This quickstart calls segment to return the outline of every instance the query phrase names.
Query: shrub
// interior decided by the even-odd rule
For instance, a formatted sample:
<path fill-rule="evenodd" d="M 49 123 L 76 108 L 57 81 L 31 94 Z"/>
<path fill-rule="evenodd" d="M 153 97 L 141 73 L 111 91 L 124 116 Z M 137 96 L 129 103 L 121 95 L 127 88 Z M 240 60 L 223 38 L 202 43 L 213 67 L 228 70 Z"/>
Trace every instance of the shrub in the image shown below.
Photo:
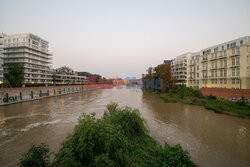
<path fill-rule="evenodd" d="M 158 146 L 154 139 L 147 135 L 145 127 L 145 121 L 140 115 L 138 110 L 133 110 L 129 107 L 119 108 L 117 104 L 113 103 L 108 106 L 102 119 L 96 119 L 94 114 L 89 115 L 83 114 L 79 119 L 79 123 L 75 128 L 73 133 L 67 137 L 67 138 L 61 145 L 61 147 L 55 157 L 51 164 L 49 164 L 47 153 L 49 149 L 45 149 L 45 154 L 37 151 L 30 157 L 30 152 L 35 152 L 29 150 L 22 159 L 23 166 L 39 166 L 40 162 L 44 166 L 73 166 L 77 167 L 84 166 L 106 166 L 110 167 L 119 166 L 190 166 L 196 166 L 190 159 L 190 157 L 188 153 L 182 149 L 180 145 L 172 146 L 165 144 L 165 147 Z M 36 161 L 33 163 L 23 163 L 25 159 L 31 162 Z"/>
<path fill-rule="evenodd" d="M 246 105 L 246 101 L 244 96 L 243 95 L 238 103 L 242 106 L 245 106 Z"/>
<path fill-rule="evenodd" d="M 39 144 L 41 145 L 32 145 L 30 149 L 29 149 L 27 153 L 24 153 L 19 161 L 19 164 L 17 164 L 21 167 L 32 167 L 30 166 L 39 167 L 43 167 L 48 166 L 49 162 L 49 154 L 48 156 L 49 151 L 49 147 L 43 143 Z"/>
<path fill-rule="evenodd" d="M 172 97 L 173 95 L 173 90 L 171 88 L 169 91 L 169 96 Z"/>
<path fill-rule="evenodd" d="M 179 98 L 182 99 L 184 98 L 184 90 L 180 90 L 179 93 Z"/>
<path fill-rule="evenodd" d="M 210 95 L 206 97 L 209 99 L 213 99 L 216 100 L 216 96 Z"/>
<path fill-rule="evenodd" d="M 116 126 L 121 126 L 126 136 L 130 137 L 133 136 L 137 136 L 144 135 L 146 130 L 144 124 L 145 120 L 141 118 L 141 116 L 139 110 L 132 110 L 132 109 L 128 107 L 122 108 L 124 109 L 119 109 L 117 104 L 116 103 L 112 103 L 112 104 L 107 106 L 108 112 L 107 110 L 105 116 L 104 114 L 104 119 L 109 120 L 111 124 L 113 124 Z"/>
<path fill-rule="evenodd" d="M 11 88 L 10 82 L 9 81 L 5 79 L 3 82 L 2 87 L 5 88 Z"/>

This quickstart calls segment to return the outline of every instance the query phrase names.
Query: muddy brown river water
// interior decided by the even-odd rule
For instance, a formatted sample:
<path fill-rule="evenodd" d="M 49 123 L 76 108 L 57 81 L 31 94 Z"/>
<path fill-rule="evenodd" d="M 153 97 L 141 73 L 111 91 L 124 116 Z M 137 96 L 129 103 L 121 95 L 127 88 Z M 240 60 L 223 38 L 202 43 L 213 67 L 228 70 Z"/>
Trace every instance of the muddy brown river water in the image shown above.
<path fill-rule="evenodd" d="M 122 89 L 93 90 L 81 93 L 72 94 L 33 101 L 5 106 L 0 106 L 0 166 L 16 166 L 21 154 L 26 151 L 32 143 L 47 143 L 50 147 L 51 151 L 57 151 L 61 142 L 72 132 L 76 124 L 81 113 L 89 113 L 96 112 L 96 117 L 101 117 L 105 109 L 105 105 L 111 102 L 117 102 L 121 106 L 128 106 L 139 109 L 142 115 L 147 121 L 147 125 L 150 135 L 156 139 L 162 145 L 165 141 L 172 145 L 180 143 L 184 149 L 188 150 L 194 161 L 200 166 L 219 166 L 223 167 L 228 166 L 243 167 L 250 166 L 250 119 L 239 118 L 215 113 L 207 110 L 202 107 L 175 103 L 165 103 L 156 95 L 148 93 L 144 93 L 138 89 L 126 89 L 125 87 Z"/>

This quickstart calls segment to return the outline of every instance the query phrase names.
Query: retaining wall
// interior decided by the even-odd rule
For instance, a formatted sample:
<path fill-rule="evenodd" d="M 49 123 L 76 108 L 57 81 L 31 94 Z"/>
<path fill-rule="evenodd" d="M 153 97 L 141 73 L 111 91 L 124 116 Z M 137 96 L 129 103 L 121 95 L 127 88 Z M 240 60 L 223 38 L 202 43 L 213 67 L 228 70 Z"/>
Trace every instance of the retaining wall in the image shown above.
<path fill-rule="evenodd" d="M 83 87 L 82 85 L 73 85 L 69 86 L 56 86 L 40 87 L 36 87 L 16 88 L 0 88 L 0 105 L 10 104 L 19 102 L 33 100 L 49 97 L 53 96 L 57 96 L 71 93 L 82 92 L 84 88 Z"/>
<path fill-rule="evenodd" d="M 221 88 L 201 88 L 202 95 L 205 96 L 211 95 L 223 97 L 232 98 L 236 98 L 238 99 L 242 97 L 243 95 L 246 99 L 250 99 L 250 89 L 237 89 Z"/>

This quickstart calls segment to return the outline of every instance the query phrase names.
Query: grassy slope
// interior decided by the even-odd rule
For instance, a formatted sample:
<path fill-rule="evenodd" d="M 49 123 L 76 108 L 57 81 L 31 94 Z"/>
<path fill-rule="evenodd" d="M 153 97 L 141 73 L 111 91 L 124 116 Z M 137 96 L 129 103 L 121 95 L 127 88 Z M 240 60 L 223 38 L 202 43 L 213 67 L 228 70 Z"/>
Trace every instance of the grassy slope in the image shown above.
<path fill-rule="evenodd" d="M 250 119 L 250 106 L 246 105 L 244 106 L 237 103 L 232 102 L 228 101 L 223 101 L 201 97 L 197 98 L 198 97 L 190 97 L 186 96 L 181 99 L 177 94 L 173 94 L 172 96 L 169 94 L 161 94 L 160 97 L 161 98 L 166 102 L 169 103 L 174 103 L 179 102 L 187 104 L 203 106 L 207 109 L 212 110 L 217 113 L 225 113 L 230 115 L 244 117 L 249 117 Z"/>

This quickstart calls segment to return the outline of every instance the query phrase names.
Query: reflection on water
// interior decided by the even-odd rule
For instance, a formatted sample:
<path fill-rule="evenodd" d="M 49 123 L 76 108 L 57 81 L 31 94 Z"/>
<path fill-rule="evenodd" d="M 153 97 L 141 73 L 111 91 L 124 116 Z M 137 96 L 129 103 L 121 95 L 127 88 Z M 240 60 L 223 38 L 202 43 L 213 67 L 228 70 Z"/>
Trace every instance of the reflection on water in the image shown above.
<path fill-rule="evenodd" d="M 97 90 L 50 98 L 0 107 L 0 163 L 4 166 L 15 166 L 20 155 L 28 149 L 31 143 L 39 143 L 43 142 L 49 144 L 52 151 L 56 151 L 63 140 L 68 134 L 72 132 L 81 113 L 87 113 L 96 112 L 96 117 L 102 117 L 106 104 L 113 102 L 118 102 L 120 106 L 128 106 L 139 109 L 142 115 L 147 121 L 147 126 L 151 135 L 162 145 L 165 141 L 171 144 L 180 144 L 190 152 L 193 160 L 201 166 L 250 166 L 250 141 L 250 120 L 220 114 L 216 114 L 199 106 L 194 106 L 175 103 L 165 103 L 155 95 L 148 93 L 144 93 L 140 90 L 136 89 L 112 89 L 110 90 Z"/>

